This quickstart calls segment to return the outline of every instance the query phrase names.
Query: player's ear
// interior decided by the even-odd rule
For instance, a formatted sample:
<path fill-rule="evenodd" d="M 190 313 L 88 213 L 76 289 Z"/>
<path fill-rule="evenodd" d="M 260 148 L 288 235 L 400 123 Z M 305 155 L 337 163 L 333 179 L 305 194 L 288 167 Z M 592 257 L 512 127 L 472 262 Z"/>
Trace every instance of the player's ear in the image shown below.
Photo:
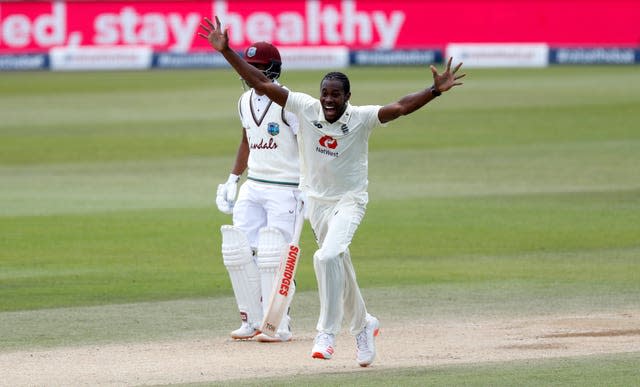
<path fill-rule="evenodd" d="M 345 96 L 345 103 L 347 100 L 348 102 L 351 96 L 351 93 L 349 92 L 350 93 L 346 93 Z"/>

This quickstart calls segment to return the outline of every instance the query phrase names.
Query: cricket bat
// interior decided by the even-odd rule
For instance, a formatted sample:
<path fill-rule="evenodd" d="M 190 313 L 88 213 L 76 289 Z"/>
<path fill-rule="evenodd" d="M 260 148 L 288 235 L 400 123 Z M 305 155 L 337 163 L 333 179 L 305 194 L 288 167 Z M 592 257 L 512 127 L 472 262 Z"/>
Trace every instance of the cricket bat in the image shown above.
<path fill-rule="evenodd" d="M 280 260 L 280 264 L 278 269 L 269 301 L 268 308 L 261 325 L 260 331 L 268 336 L 275 337 L 278 328 L 287 310 L 293 296 L 293 291 L 290 292 L 290 288 L 293 284 L 298 261 L 300 256 L 300 252 L 299 241 L 304 223 L 303 208 L 304 204 L 302 200 L 299 200 L 296 210 L 296 216 L 294 226 L 294 230 L 291 242 L 283 252 Z"/>

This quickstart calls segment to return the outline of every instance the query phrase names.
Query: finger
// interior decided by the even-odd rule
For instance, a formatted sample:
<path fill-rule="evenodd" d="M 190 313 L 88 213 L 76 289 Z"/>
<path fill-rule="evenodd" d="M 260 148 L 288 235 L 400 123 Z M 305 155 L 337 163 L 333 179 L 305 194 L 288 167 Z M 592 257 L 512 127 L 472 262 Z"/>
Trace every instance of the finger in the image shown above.
<path fill-rule="evenodd" d="M 462 65 L 462 62 L 461 62 L 457 65 L 456 66 L 453 71 L 454 75 L 457 72 Z"/>
<path fill-rule="evenodd" d="M 204 19 L 205 21 L 209 26 L 209 28 L 213 28 L 214 27 L 212 21 L 209 19 L 205 17 Z"/>
<path fill-rule="evenodd" d="M 433 75 L 436 76 L 438 75 L 437 69 L 432 65 L 430 65 L 430 68 Z"/>
<path fill-rule="evenodd" d="M 216 27 L 219 31 L 221 24 L 221 23 L 218 17 L 219 16 L 215 16 L 216 23 Z"/>
<path fill-rule="evenodd" d="M 200 26 L 200 28 L 208 33 L 210 33 L 210 28 L 201 23 Z"/>
<path fill-rule="evenodd" d="M 456 80 L 457 80 L 466 76 L 466 73 L 464 73 L 460 75 L 458 75 L 453 79 Z"/>
<path fill-rule="evenodd" d="M 208 35 L 203 34 L 199 32 L 198 35 L 199 36 L 203 38 L 208 40 Z"/>
<path fill-rule="evenodd" d="M 232 187 L 227 187 L 226 198 L 227 202 L 231 203 L 235 200 L 236 194 L 237 186 L 230 186 Z"/>
<path fill-rule="evenodd" d="M 449 72 L 451 67 L 452 61 L 452 57 L 449 57 L 446 68 L 446 71 Z"/>

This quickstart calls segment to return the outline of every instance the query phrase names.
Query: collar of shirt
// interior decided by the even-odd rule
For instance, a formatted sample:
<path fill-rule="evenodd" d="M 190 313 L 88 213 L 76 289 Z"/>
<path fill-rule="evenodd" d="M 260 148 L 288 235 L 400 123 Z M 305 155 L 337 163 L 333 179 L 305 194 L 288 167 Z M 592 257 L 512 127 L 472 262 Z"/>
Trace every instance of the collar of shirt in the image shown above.
<path fill-rule="evenodd" d="M 251 95 L 252 105 L 255 112 L 253 113 L 259 113 L 263 112 L 271 101 L 267 95 L 258 95 L 255 91 L 255 89 L 251 89 Z M 272 82 L 278 85 L 280 85 L 277 80 L 273 80 Z"/>
<path fill-rule="evenodd" d="M 254 91 L 256 90 L 252 90 L 251 99 L 251 105 L 254 111 L 254 113 L 263 112 L 269 104 L 270 100 L 267 95 L 259 95 Z"/>
<path fill-rule="evenodd" d="M 265 100 L 269 101 L 270 100 L 268 96 L 266 95 L 258 95 L 256 91 L 252 87 L 251 92 L 251 98 L 255 101 L 259 99 L 261 100 Z M 276 80 L 272 80 L 272 82 L 278 85 L 280 85 L 278 81 Z"/>

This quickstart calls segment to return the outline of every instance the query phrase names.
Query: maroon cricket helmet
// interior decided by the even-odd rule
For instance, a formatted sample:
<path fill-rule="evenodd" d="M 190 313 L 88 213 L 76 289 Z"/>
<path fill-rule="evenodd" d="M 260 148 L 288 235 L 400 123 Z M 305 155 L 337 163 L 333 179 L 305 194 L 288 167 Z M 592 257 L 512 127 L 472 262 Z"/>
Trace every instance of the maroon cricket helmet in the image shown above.
<path fill-rule="evenodd" d="M 273 80 L 278 78 L 281 73 L 281 65 L 282 63 L 280 54 L 277 48 L 270 43 L 263 41 L 254 43 L 245 50 L 244 55 L 246 61 L 251 64 L 260 64 L 269 66 L 262 72 L 268 77 Z"/>

